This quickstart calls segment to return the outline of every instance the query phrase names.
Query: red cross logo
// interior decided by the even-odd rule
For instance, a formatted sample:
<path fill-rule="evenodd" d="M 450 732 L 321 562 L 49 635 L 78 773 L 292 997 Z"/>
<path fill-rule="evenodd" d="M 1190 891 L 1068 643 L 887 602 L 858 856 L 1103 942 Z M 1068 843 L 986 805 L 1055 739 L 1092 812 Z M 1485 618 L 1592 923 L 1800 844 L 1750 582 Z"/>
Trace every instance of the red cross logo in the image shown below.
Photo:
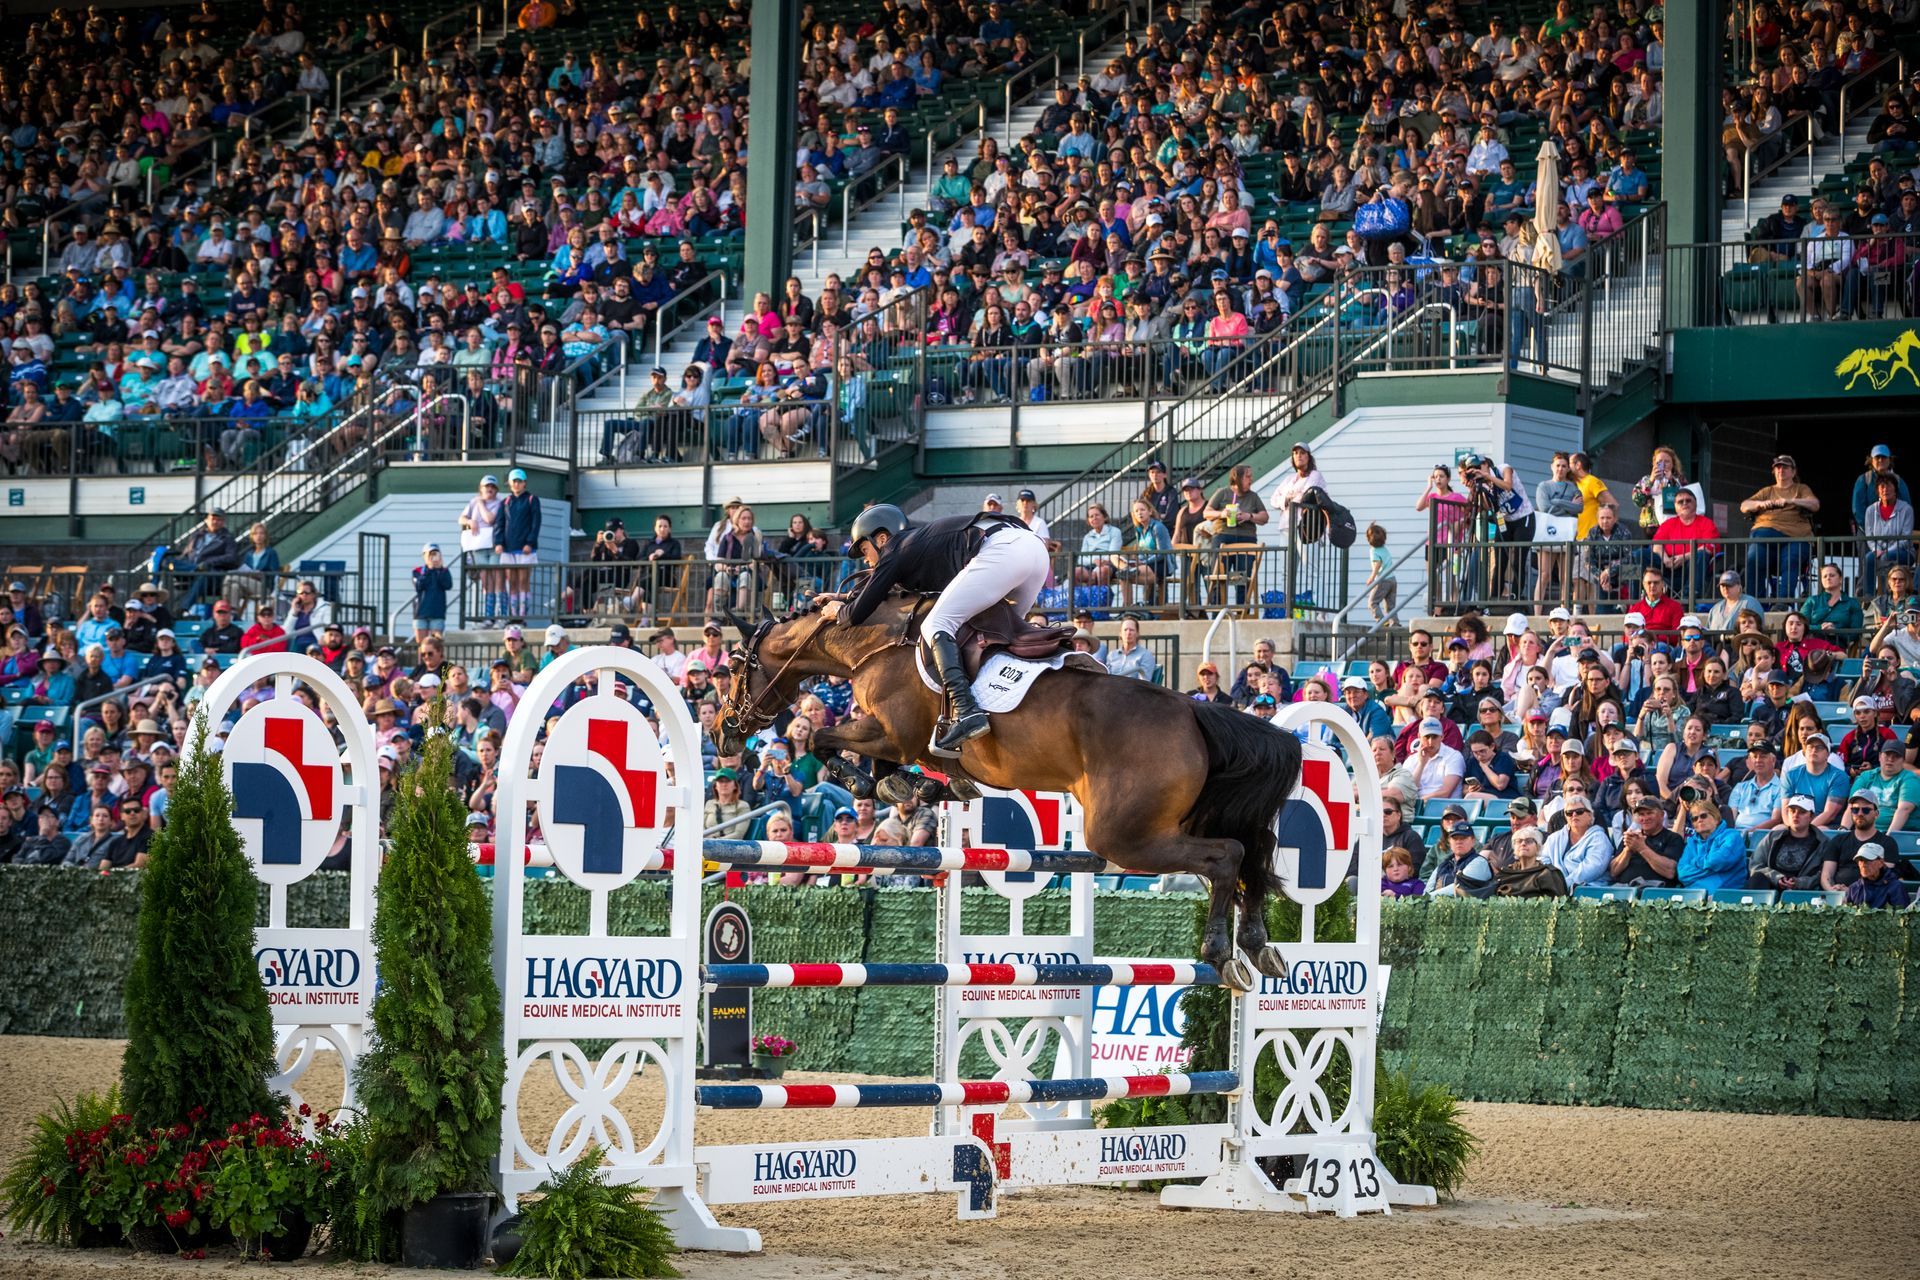
<path fill-rule="evenodd" d="M 587 747 L 590 754 L 601 757 L 613 767 L 627 794 L 632 812 L 632 825 L 637 828 L 651 828 L 656 826 L 656 796 L 658 777 L 652 770 L 634 770 L 627 767 L 629 722 L 619 719 L 589 719 L 587 731 Z"/>
<path fill-rule="evenodd" d="M 299 718 L 275 717 L 266 720 L 264 727 L 264 745 L 267 750 L 283 757 L 299 777 L 310 802 L 312 820 L 330 820 L 333 812 L 333 799 L 330 762 L 313 765 L 304 762 L 304 723 Z"/>
<path fill-rule="evenodd" d="M 974 1135 L 982 1141 L 993 1154 L 997 1179 L 1011 1178 L 1011 1143 L 996 1143 L 996 1115 L 990 1111 L 983 1111 L 973 1116 L 971 1125 Z"/>
<path fill-rule="evenodd" d="M 1332 764 L 1325 759 L 1309 758 L 1303 762 L 1303 778 L 1306 788 L 1320 798 L 1328 819 L 1331 832 L 1331 848 L 1337 852 L 1345 852 L 1350 846 L 1349 837 L 1351 806 L 1346 800 L 1336 800 L 1332 797 L 1331 776 Z"/>

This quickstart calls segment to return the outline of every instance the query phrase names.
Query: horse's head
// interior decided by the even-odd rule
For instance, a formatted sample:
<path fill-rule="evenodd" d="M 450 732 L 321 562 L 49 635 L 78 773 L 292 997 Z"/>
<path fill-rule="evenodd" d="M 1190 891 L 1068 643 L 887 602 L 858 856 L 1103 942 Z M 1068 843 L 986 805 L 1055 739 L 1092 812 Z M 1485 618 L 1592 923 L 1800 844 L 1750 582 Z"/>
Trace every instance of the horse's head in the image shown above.
<path fill-rule="evenodd" d="M 747 737 L 770 723 L 779 708 L 770 688 L 772 682 L 761 653 L 769 634 L 778 624 L 768 617 L 750 633 L 728 606 L 724 616 L 739 636 L 740 643 L 733 651 L 729 661 L 733 676 L 731 690 L 722 702 L 716 722 L 716 745 L 721 755 L 733 755 L 743 751 Z"/>

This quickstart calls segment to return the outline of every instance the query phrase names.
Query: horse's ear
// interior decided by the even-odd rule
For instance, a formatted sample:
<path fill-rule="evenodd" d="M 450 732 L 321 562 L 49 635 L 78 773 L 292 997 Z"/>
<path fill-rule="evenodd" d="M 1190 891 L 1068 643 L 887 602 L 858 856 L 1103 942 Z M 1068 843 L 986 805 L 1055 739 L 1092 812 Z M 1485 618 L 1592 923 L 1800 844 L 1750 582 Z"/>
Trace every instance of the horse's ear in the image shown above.
<path fill-rule="evenodd" d="M 734 612 L 730 602 L 723 601 L 721 613 L 727 623 L 734 628 L 742 643 L 747 643 L 750 639 L 748 630 Z"/>

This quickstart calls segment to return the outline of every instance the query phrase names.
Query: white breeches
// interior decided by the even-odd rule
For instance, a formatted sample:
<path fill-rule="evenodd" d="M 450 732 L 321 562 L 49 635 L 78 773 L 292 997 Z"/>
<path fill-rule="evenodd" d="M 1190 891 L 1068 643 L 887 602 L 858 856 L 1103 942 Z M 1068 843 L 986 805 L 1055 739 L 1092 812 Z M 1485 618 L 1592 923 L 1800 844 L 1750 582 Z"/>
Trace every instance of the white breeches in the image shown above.
<path fill-rule="evenodd" d="M 1002 599 L 1009 599 L 1023 617 L 1035 602 L 1048 577 L 1050 565 L 1045 543 L 1030 531 L 1003 525 L 989 532 L 979 550 L 942 592 L 923 621 L 924 634 L 956 634 L 964 623 Z"/>

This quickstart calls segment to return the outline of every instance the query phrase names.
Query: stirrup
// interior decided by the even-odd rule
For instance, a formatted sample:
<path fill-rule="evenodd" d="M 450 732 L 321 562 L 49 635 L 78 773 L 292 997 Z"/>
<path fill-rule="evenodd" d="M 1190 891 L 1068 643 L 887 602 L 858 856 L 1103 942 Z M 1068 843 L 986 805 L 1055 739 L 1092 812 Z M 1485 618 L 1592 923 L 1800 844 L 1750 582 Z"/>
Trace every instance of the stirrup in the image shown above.
<path fill-rule="evenodd" d="M 942 750 L 957 752 L 961 746 L 990 732 L 991 727 L 988 713 L 977 710 L 969 714 L 957 717 L 948 725 L 947 729 L 936 738 L 935 745 Z"/>

